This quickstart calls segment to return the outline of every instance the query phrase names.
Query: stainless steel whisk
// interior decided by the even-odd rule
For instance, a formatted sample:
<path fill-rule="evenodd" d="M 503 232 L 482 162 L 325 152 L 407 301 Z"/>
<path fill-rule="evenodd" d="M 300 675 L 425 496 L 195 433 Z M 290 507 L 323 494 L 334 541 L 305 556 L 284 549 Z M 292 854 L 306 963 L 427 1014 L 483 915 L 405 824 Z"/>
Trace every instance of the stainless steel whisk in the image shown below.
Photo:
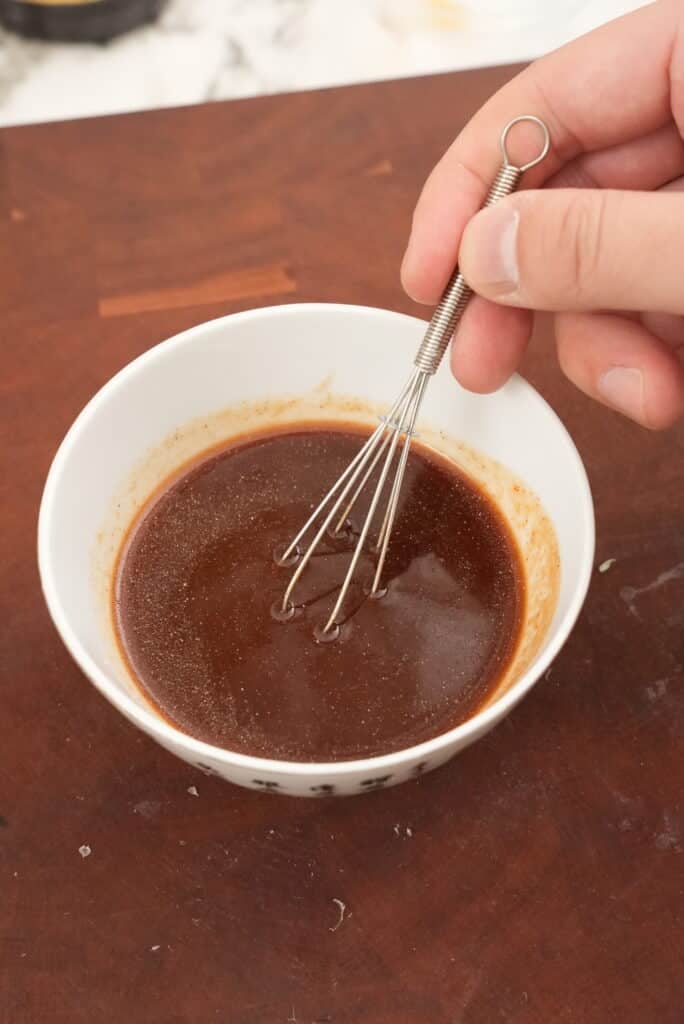
<path fill-rule="evenodd" d="M 337 639 L 340 629 L 338 618 L 367 538 L 394 461 L 400 438 L 404 439 L 375 548 L 378 555 L 372 584 L 368 593 L 369 598 L 381 598 L 387 590 L 381 586 L 382 575 L 395 518 L 403 479 L 418 415 L 429 378 L 437 371 L 456 327 L 473 293 L 456 267 L 431 319 L 414 360 L 414 367 L 408 380 L 386 415 L 286 549 L 274 555 L 277 564 L 286 567 L 297 565 L 281 602 L 274 607 L 274 612 L 281 621 L 293 618 L 296 609 L 292 599 L 294 589 L 321 540 L 336 518 L 332 534 L 338 536 L 353 507 L 383 455 L 385 459 L 345 577 L 327 621 L 314 632 L 320 642 Z M 511 120 L 503 129 L 500 139 L 503 162 L 483 206 L 490 206 L 516 189 L 524 172 L 545 159 L 550 147 L 549 131 L 542 120 L 532 115 L 522 115 Z M 511 129 L 520 122 L 531 122 L 541 129 L 543 142 L 541 150 L 535 158 L 522 165 L 512 164 L 506 144 Z M 300 542 L 324 513 L 324 517 L 307 548 L 301 552 Z"/>

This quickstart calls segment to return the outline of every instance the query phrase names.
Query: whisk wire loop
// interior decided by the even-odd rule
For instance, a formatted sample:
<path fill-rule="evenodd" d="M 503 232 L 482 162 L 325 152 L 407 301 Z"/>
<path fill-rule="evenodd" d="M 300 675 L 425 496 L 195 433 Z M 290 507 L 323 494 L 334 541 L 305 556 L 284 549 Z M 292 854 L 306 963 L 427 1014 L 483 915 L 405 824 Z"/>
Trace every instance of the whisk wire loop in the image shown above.
<path fill-rule="evenodd" d="M 385 457 L 385 461 L 378 480 L 344 580 L 336 601 L 322 632 L 327 633 L 335 626 L 364 547 L 391 467 L 400 438 L 412 421 L 414 422 L 417 414 L 416 396 L 422 396 L 422 388 L 418 385 L 422 374 L 415 372 L 412 378 L 412 385 L 401 407 L 397 412 L 398 422 L 396 427 L 390 428 L 389 439 L 389 449 Z M 406 436 L 403 450 L 407 453 L 410 445 L 410 436 Z"/>
<path fill-rule="evenodd" d="M 300 559 L 284 595 L 281 608 L 282 613 L 286 613 L 292 606 L 291 595 L 305 568 L 344 500 L 353 486 L 355 481 L 372 455 L 386 429 L 385 423 L 381 423 L 366 442 L 311 515 L 305 524 L 285 551 L 276 561 L 282 564 L 286 562 L 292 553 L 298 550 L 300 541 L 336 494 L 340 491 L 339 495 L 326 515 L 314 538 Z M 414 382 L 416 371 L 414 371 L 387 415 L 390 421 L 401 407 Z"/>
<path fill-rule="evenodd" d="M 407 463 L 415 425 L 429 378 L 426 374 L 420 373 L 410 400 L 408 410 L 408 428 L 405 433 L 405 438 L 386 512 L 380 532 L 377 544 L 379 555 L 371 591 L 371 596 L 375 596 L 378 592 L 397 509 L 399 497 Z"/>

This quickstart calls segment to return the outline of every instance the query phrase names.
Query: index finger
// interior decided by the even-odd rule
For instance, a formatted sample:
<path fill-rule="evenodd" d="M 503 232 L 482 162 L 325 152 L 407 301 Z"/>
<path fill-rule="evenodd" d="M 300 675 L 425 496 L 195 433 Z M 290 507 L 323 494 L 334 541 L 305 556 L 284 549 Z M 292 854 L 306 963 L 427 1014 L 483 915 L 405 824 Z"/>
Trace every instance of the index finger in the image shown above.
<path fill-rule="evenodd" d="M 415 210 L 410 238 L 402 268 L 402 280 L 407 292 L 419 301 L 436 302 L 456 263 L 462 230 L 481 204 L 500 166 L 499 136 L 504 125 L 516 115 L 534 114 L 548 124 L 553 146 L 548 157 L 525 176 L 525 184 L 537 188 L 579 154 L 617 145 L 650 133 L 671 121 L 678 101 L 684 126 L 684 41 L 677 47 L 677 30 L 684 17 L 681 4 L 675 0 L 662 0 L 606 25 L 536 61 L 495 94 L 468 123 L 428 177 Z M 538 137 L 531 126 L 525 132 L 522 128 L 510 142 L 513 159 L 523 161 L 538 150 Z"/>

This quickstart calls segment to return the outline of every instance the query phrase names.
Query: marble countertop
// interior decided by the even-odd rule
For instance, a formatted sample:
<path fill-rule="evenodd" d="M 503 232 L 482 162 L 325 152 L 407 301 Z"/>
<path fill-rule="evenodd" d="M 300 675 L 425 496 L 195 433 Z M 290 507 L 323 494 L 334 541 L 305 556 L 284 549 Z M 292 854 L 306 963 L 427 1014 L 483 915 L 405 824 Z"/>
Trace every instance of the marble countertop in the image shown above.
<path fill-rule="evenodd" d="M 612 18 L 643 5 L 643 0 L 170 0 L 158 22 L 103 46 L 37 43 L 0 32 L 0 126 L 71 118 L 438 72 L 531 59 Z"/>

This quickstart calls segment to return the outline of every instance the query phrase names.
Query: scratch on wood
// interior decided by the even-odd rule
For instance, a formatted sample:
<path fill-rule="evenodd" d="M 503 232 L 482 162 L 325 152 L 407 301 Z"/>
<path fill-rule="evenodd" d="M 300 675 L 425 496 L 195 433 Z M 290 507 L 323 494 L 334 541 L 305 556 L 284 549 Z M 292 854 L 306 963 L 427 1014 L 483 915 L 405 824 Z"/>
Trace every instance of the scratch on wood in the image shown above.
<path fill-rule="evenodd" d="M 668 685 L 670 681 L 669 676 L 655 680 L 652 684 L 645 686 L 645 692 L 649 701 L 654 702 L 665 696 L 667 693 Z"/>
<path fill-rule="evenodd" d="M 684 578 L 684 562 L 682 562 L 661 573 L 650 583 L 640 588 L 632 587 L 627 587 L 623 588 L 623 592 L 628 592 L 629 596 L 633 598 L 660 588 L 666 583 L 676 579 Z"/>
<path fill-rule="evenodd" d="M 224 272 L 186 285 L 171 286 L 99 298 L 99 314 L 103 319 L 153 311 L 195 306 L 267 295 L 279 295 L 293 293 L 297 287 L 295 279 L 289 269 L 281 265 L 270 265 Z"/>
<path fill-rule="evenodd" d="M 393 167 L 392 162 L 388 159 L 384 159 L 372 165 L 364 172 L 369 176 L 385 176 L 393 173 Z"/>
<path fill-rule="evenodd" d="M 342 924 L 345 918 L 347 908 L 345 903 L 341 900 L 337 898 L 333 898 L 332 902 L 335 903 L 338 908 L 339 916 L 337 922 L 329 930 L 332 932 L 336 932 Z"/>
<path fill-rule="evenodd" d="M 678 853 L 682 853 L 681 838 L 681 829 L 679 821 L 672 812 L 667 809 L 663 811 L 663 826 L 661 831 L 656 834 L 655 839 L 655 845 L 659 850 L 664 851 L 672 850 Z"/>
<path fill-rule="evenodd" d="M 640 588 L 629 586 L 623 587 L 620 591 L 620 597 L 627 606 L 631 614 L 638 618 L 640 618 L 635 602 L 640 596 L 658 589 L 667 583 L 675 580 L 684 578 L 684 561 L 659 574 L 657 578 L 650 583 Z"/>

